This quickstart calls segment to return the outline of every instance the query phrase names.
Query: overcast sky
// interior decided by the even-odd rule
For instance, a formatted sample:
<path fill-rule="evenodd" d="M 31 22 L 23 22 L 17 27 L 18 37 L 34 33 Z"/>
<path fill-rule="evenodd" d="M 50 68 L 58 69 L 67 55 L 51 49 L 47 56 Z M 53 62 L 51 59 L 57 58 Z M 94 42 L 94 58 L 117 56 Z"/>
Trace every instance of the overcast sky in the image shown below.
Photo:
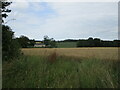
<path fill-rule="evenodd" d="M 8 22 L 7 24 L 9 24 L 14 32 L 16 37 L 23 35 L 24 35 L 30 38 L 31 39 L 42 40 L 44 35 L 48 35 L 50 38 L 54 38 L 55 40 L 72 39 L 86 39 L 90 37 L 96 38 L 100 38 L 104 40 L 111 40 L 118 39 L 118 3 L 116 2 L 91 2 L 65 2 L 67 3 L 63 2 L 15 2 L 11 4 L 10 8 L 12 11 L 7 19 L 8 20 L 15 18 L 16 20 Z"/>

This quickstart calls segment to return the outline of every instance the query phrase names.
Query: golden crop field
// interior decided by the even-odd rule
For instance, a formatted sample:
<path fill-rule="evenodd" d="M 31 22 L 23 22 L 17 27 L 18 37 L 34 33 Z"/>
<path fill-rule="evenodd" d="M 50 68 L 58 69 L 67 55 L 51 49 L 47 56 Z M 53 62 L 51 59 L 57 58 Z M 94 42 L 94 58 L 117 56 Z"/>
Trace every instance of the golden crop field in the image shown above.
<path fill-rule="evenodd" d="M 74 57 L 87 58 L 96 58 L 100 59 L 113 60 L 118 60 L 118 48 L 106 47 L 95 47 L 93 48 L 26 48 L 22 49 L 22 50 L 25 55 L 32 55 L 30 56 L 34 55 L 41 56 L 45 56 L 51 54 L 51 53 L 55 52 L 59 55 L 70 56 Z"/>

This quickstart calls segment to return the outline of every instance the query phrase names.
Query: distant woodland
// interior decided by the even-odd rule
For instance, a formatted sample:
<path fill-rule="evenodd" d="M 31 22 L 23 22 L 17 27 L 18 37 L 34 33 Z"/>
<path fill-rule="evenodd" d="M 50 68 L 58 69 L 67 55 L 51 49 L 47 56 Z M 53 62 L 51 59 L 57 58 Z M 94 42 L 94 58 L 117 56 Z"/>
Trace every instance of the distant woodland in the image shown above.
<path fill-rule="evenodd" d="M 47 48 L 57 48 L 58 46 L 58 44 L 63 43 L 64 43 L 64 45 L 68 43 L 69 42 L 68 48 L 72 43 L 74 43 L 77 45 L 74 47 L 120 47 L 120 40 L 107 41 L 99 39 L 100 38 L 94 38 L 90 37 L 87 39 L 80 39 L 76 40 L 72 39 L 68 39 L 59 41 L 56 41 L 52 38 L 47 37 L 49 36 L 44 36 L 44 40 L 40 41 L 37 41 L 33 39 L 34 40 L 30 40 L 28 37 L 24 36 L 19 37 L 21 38 L 16 38 L 19 43 L 20 44 L 22 48 L 33 47 L 35 47 L 33 46 L 37 43 L 35 42 L 41 42 L 46 45 Z"/>

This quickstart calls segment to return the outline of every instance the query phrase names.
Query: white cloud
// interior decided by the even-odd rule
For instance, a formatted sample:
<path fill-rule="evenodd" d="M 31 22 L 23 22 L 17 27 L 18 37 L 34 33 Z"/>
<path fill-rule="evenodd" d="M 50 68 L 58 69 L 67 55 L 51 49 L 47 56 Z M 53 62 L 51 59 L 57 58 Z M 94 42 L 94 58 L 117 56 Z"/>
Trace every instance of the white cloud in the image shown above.
<path fill-rule="evenodd" d="M 16 8 L 14 13 L 16 18 L 18 19 L 12 26 L 16 33 L 14 33 L 18 36 L 23 34 L 30 37 L 30 38 L 41 39 L 42 39 L 44 35 L 47 35 L 56 39 L 79 38 L 87 38 L 90 36 L 103 38 L 101 39 L 113 39 L 117 38 L 117 18 L 118 16 L 117 3 L 74 3 L 76 2 L 72 3 L 56 3 L 50 2 L 52 3 L 48 3 L 48 6 L 52 8 L 55 12 L 56 13 L 49 14 L 48 17 L 41 16 L 41 17 L 37 15 L 39 13 L 31 13 L 34 11 L 24 13 L 20 10 L 24 9 L 29 10 L 27 9 L 31 7 L 30 6 L 31 3 L 23 4 L 27 6 L 22 7 L 22 6 L 19 7 L 15 6 L 12 8 Z M 41 5 L 38 3 L 32 3 L 33 7 L 31 8 L 36 11 L 44 11 L 46 7 L 43 6 L 45 5 Z"/>
<path fill-rule="evenodd" d="M 22 9 L 23 10 L 28 8 L 29 6 L 29 2 L 18 2 L 20 3 L 16 2 L 13 2 L 10 7 L 13 8 L 21 10 Z"/>
<path fill-rule="evenodd" d="M 118 2 L 120 0 L 33 0 L 35 1 L 31 0 L 13 0 L 11 1 L 18 2 L 27 2 L 25 1 L 34 2 L 44 2 L 42 1 L 47 2 Z"/>
<path fill-rule="evenodd" d="M 112 25 L 110 25 L 106 23 L 106 25 L 104 25 L 104 19 L 108 19 L 107 22 L 111 22 L 109 20 L 109 18 L 112 18 L 116 20 L 116 24 L 117 22 L 117 13 L 116 6 L 117 8 L 117 2 L 115 7 L 115 4 L 110 3 L 111 5 L 104 3 L 97 4 L 95 3 L 91 5 L 87 3 L 68 3 L 50 3 L 54 10 L 55 9 L 57 11 L 58 15 L 58 17 L 50 19 L 47 20 L 46 24 L 45 24 L 40 28 L 45 31 L 42 33 L 49 35 L 53 37 L 59 36 L 59 38 L 71 38 L 76 37 L 74 38 L 84 37 L 88 37 L 93 35 L 94 36 L 100 36 L 99 33 L 101 30 L 110 32 L 110 30 L 118 30 L 116 29 L 109 29 L 112 28 L 107 26 L 111 26 L 115 27 Z M 100 35 L 104 38 L 110 37 L 106 35 L 104 36 Z M 109 10 L 116 10 L 116 11 L 112 12 Z"/>
<path fill-rule="evenodd" d="M 45 9 L 46 8 L 41 5 L 40 4 L 40 3 L 33 2 L 32 4 L 31 2 L 32 8 L 36 11 L 41 11 Z"/>

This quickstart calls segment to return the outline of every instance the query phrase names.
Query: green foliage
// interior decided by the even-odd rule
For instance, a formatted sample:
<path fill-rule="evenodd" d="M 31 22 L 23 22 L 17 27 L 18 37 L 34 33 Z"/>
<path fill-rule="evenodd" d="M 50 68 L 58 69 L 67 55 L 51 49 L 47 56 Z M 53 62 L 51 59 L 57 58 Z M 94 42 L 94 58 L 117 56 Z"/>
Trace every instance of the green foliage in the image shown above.
<path fill-rule="evenodd" d="M 44 44 L 45 44 L 47 48 L 56 48 L 57 46 L 56 45 L 56 41 L 52 38 L 47 37 L 49 36 L 44 36 Z"/>
<path fill-rule="evenodd" d="M 52 48 L 56 48 L 57 47 L 56 42 L 52 37 L 50 40 L 50 47 Z"/>
<path fill-rule="evenodd" d="M 8 6 L 13 2 L 7 2 L 6 0 L 4 1 L 0 1 L 0 3 L 3 5 L 0 5 L 0 7 L 2 14 L 2 23 L 4 23 L 3 17 L 4 18 L 5 18 L 9 15 L 6 14 L 11 12 L 12 11 L 8 9 L 7 6 Z"/>
<path fill-rule="evenodd" d="M 93 38 L 95 39 L 91 38 L 86 39 L 88 40 L 79 40 L 77 43 L 77 47 L 119 47 L 120 45 L 120 40 L 109 41 L 105 41 L 101 40 L 98 38 Z"/>
<path fill-rule="evenodd" d="M 49 37 L 48 36 L 44 36 L 44 43 L 47 47 L 49 45 L 50 41 Z"/>
<path fill-rule="evenodd" d="M 18 41 L 22 48 L 26 48 L 28 45 L 29 40 L 28 37 L 24 36 L 19 37 L 21 38 L 17 38 Z"/>
<path fill-rule="evenodd" d="M 17 60 L 12 62 L 11 64 L 4 63 L 3 66 L 3 88 L 117 88 L 119 84 L 117 75 L 120 74 L 120 70 L 116 70 L 120 65 L 119 61 L 109 61 L 93 59 L 81 59 L 72 57 L 58 56 L 57 57 L 55 62 L 51 64 L 51 63 L 47 62 L 49 61 L 47 57 L 39 56 L 26 56 L 17 61 Z"/>
<path fill-rule="evenodd" d="M 29 40 L 29 44 L 28 47 L 34 47 L 35 43 L 35 42 L 34 38 L 33 40 Z"/>
<path fill-rule="evenodd" d="M 68 39 L 61 41 L 57 41 L 57 47 L 60 48 L 68 48 L 81 47 L 119 47 L 120 45 L 120 40 L 108 41 L 101 40 L 98 38 L 94 38 L 94 39 L 91 37 L 87 38 L 89 39 L 82 39 L 76 40 L 72 39 Z"/>
<path fill-rule="evenodd" d="M 19 43 L 21 47 L 22 48 L 33 47 L 35 43 L 35 40 L 31 40 L 27 37 L 22 35 L 22 37 L 21 35 L 18 39 L 17 37 L 16 39 Z"/>
<path fill-rule="evenodd" d="M 20 54 L 19 46 L 18 42 L 14 39 L 14 33 L 10 27 L 6 25 L 3 25 L 2 23 L 2 59 L 3 61 L 8 60 L 10 61 L 11 60 L 15 58 L 18 58 Z M 8 6 L 12 3 L 10 2 L 2 1 L 2 8 L 1 6 L 2 14 L 2 22 L 4 23 L 3 17 L 4 18 L 5 18 L 9 15 L 6 14 L 12 11 L 8 9 L 7 10 L 7 6 Z"/>
<path fill-rule="evenodd" d="M 14 33 L 9 26 L 2 25 L 2 53 L 3 61 L 6 60 L 10 60 L 19 56 L 20 53 L 19 46 L 18 42 L 14 39 Z"/>
<path fill-rule="evenodd" d="M 88 39 L 88 44 L 92 47 L 94 47 L 94 41 L 92 37 L 91 37 L 89 38 Z"/>

